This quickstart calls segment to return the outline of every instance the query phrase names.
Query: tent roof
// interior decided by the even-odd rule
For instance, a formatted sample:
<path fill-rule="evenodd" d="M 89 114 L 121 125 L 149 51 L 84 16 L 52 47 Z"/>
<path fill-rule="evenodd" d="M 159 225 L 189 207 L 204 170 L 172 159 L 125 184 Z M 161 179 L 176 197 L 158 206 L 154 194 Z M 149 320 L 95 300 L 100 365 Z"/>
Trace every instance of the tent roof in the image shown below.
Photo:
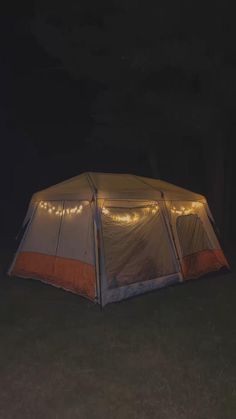
<path fill-rule="evenodd" d="M 121 174 L 107 173 L 88 172 L 79 175 L 57 184 L 38 192 L 33 195 L 33 200 L 87 200 L 91 200 L 96 192 L 98 198 L 111 199 L 129 199 L 160 200 L 164 199 L 171 200 L 178 200 L 205 201 L 204 196 L 176 186 L 158 179 L 154 179 L 138 176 L 131 174 Z"/>

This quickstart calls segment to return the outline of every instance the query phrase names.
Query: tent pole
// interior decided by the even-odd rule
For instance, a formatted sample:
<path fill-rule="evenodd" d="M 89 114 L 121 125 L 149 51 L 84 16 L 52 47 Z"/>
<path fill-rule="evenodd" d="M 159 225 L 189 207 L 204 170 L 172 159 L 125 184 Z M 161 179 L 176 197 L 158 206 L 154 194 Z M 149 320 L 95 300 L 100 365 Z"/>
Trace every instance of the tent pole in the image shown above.
<path fill-rule="evenodd" d="M 99 260 L 98 245 L 97 228 L 96 223 L 94 218 L 93 220 L 93 231 L 94 235 L 95 251 L 95 259 L 96 277 L 96 299 L 100 304 L 100 278 L 99 280 L 100 272 Z M 94 208 L 93 211 L 94 213 Z"/>
<path fill-rule="evenodd" d="M 166 225 L 167 231 L 170 238 L 170 240 L 173 246 L 174 251 L 179 268 L 179 272 L 181 276 L 180 280 L 183 281 L 184 277 L 181 263 L 177 247 L 173 230 L 169 216 L 168 210 L 166 206 L 166 202 L 164 197 L 164 193 L 162 192 L 164 200 L 163 201 L 165 213 L 163 218 Z M 168 221 L 167 223 L 166 218 L 167 216 Z"/>
<path fill-rule="evenodd" d="M 104 304 L 103 305 L 102 284 L 102 277 L 104 277 L 104 267 L 102 251 L 102 243 L 101 236 L 102 238 L 101 229 L 101 222 L 98 204 L 97 191 L 97 189 L 94 184 L 91 178 L 89 173 L 87 173 L 87 177 L 92 190 L 94 195 L 94 211 L 95 217 L 94 215 L 95 231 L 95 242 L 96 248 L 95 250 L 96 254 L 97 276 L 97 285 L 99 296 L 99 302 L 102 308 Z"/>

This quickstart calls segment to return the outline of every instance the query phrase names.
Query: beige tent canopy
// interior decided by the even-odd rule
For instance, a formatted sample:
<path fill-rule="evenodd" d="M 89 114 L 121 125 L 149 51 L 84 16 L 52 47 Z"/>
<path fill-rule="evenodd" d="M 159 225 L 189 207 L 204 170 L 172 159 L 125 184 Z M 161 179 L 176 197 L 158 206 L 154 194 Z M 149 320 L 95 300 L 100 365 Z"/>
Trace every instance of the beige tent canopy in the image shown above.
<path fill-rule="evenodd" d="M 204 196 L 192 192 L 162 181 L 128 174 L 85 173 L 33 194 L 23 225 L 25 231 L 11 267 L 8 274 L 29 278 L 35 278 L 84 296 L 104 306 L 109 302 L 116 301 L 176 282 L 194 278 L 228 265 L 213 228 L 213 219 Z"/>

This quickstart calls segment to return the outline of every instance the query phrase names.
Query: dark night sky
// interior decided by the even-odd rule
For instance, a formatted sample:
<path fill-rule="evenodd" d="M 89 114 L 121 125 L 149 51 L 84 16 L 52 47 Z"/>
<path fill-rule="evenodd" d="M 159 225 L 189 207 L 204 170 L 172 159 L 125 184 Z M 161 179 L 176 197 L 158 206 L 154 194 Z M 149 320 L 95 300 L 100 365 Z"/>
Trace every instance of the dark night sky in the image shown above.
<path fill-rule="evenodd" d="M 7 203 L 18 201 L 18 208 L 23 212 L 32 192 L 58 181 L 76 174 L 80 171 L 80 158 L 78 158 L 78 170 L 75 170 L 76 160 L 72 169 L 63 161 L 61 155 L 66 155 L 82 147 L 82 138 L 87 135 L 89 128 L 89 114 L 88 110 L 90 98 L 89 88 L 86 88 L 86 83 L 72 80 L 59 64 L 40 47 L 30 31 L 29 16 L 21 15 L 8 15 L 3 18 L 1 23 L 2 37 L 5 41 L 2 49 L 1 84 L 3 94 L 1 99 L 1 135 L 4 152 L 4 159 L 2 154 L 1 174 L 2 184 L 2 194 L 5 204 L 6 214 L 9 210 Z M 68 158 L 63 157 L 67 164 Z"/>
<path fill-rule="evenodd" d="M 1 51 L 1 123 L 2 155 L 1 164 L 2 196 L 1 215 L 3 219 L 9 215 L 14 218 L 12 233 L 14 233 L 19 224 L 32 192 L 85 171 L 99 171 L 132 172 L 142 175 L 151 176 L 149 163 L 142 149 L 133 147 L 114 147 L 112 142 L 90 142 L 91 135 L 95 122 L 91 115 L 101 84 L 93 80 L 89 74 L 74 78 L 60 58 L 46 51 L 32 32 L 31 24 L 34 14 L 32 4 L 25 3 L 13 11 L 9 10 L 3 14 L 0 21 L 2 42 Z M 172 131 L 168 128 L 168 136 L 162 142 L 163 127 L 157 142 L 159 171 L 161 178 L 205 194 L 205 186 L 202 150 L 199 145 L 198 135 L 182 135 L 182 126 L 175 139 L 175 126 Z M 218 29 L 212 22 L 217 39 L 212 41 L 217 54 L 217 41 L 219 51 L 225 50 L 225 60 L 230 70 L 235 71 L 236 64 L 233 38 L 230 34 L 232 23 L 231 19 Z M 164 70 L 164 81 L 168 94 L 181 88 L 199 91 L 202 100 L 204 87 L 209 77 L 202 78 L 197 73 L 186 82 L 183 77 Z M 90 17 L 99 26 L 104 19 L 100 12 L 92 13 Z M 183 37 L 190 38 L 190 27 L 184 26 L 186 33 L 178 34 L 177 41 Z M 231 90 L 230 105 L 234 102 L 233 94 L 236 90 L 234 84 Z M 178 159 L 182 163 L 179 171 Z M 230 18 L 230 12 L 225 16 Z M 207 28 L 206 17 L 204 23 Z M 163 126 L 167 124 L 164 119 Z M 17 212 L 15 207 L 17 201 Z M 168 38 L 168 33 L 164 35 Z"/>
<path fill-rule="evenodd" d="M 45 160 L 50 160 L 53 166 L 55 157 L 57 157 L 60 165 L 62 157 L 74 160 L 78 159 L 77 167 L 79 172 L 90 168 L 83 160 L 87 156 L 86 143 L 82 140 L 89 135 L 92 122 L 89 114 L 91 101 L 94 96 L 93 84 L 86 79 L 80 80 L 72 79 L 68 73 L 63 68 L 62 64 L 48 55 L 39 44 L 30 31 L 30 17 L 20 16 L 8 16 L 1 24 L 3 35 L 7 41 L 2 50 L 3 61 L 2 70 L 2 88 L 4 92 L 1 105 L 2 110 L 1 115 L 2 122 L 1 127 L 5 152 L 11 154 L 13 145 L 15 152 L 10 161 L 5 161 L 9 169 L 10 162 L 13 168 L 21 168 L 25 173 L 24 166 L 29 163 L 29 159 L 34 159 L 34 165 L 41 167 Z M 96 166 L 96 159 L 92 153 L 90 162 L 91 166 Z M 106 157 L 101 165 L 106 166 Z M 76 156 L 72 155 L 74 151 L 79 152 Z M 63 173 L 61 165 L 58 170 Z M 80 170 L 80 164 L 84 165 Z"/>
<path fill-rule="evenodd" d="M 73 80 L 58 61 L 49 56 L 37 42 L 30 29 L 29 17 L 8 15 L 2 19 L 1 25 L 2 37 L 5 41 L 2 49 L 1 82 L 1 89 L 3 93 L 1 100 L 1 134 L 3 150 L 1 168 L 2 190 L 2 204 L 1 209 L 2 219 L 13 215 L 13 232 L 17 228 L 21 220 L 31 195 L 34 191 L 45 187 L 87 170 L 122 171 L 129 171 L 131 152 L 125 159 L 123 151 L 117 152 L 115 157 L 109 146 L 101 149 L 98 145 L 94 151 L 82 140 L 88 136 L 91 129 L 91 119 L 89 115 L 90 102 L 94 95 L 93 85 L 86 80 Z M 3 224 L 4 232 L 9 228 Z M 16 214 L 16 201 L 18 209 Z"/>

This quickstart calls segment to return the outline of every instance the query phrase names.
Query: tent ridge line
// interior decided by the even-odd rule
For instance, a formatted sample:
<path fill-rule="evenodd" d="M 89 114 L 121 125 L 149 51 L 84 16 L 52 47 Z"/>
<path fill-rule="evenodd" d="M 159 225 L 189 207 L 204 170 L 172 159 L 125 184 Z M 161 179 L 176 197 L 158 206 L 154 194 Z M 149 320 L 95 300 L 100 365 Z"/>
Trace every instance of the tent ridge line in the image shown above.
<path fill-rule="evenodd" d="M 88 173 L 87 171 L 86 176 L 87 177 L 90 188 L 94 195 L 95 195 L 94 198 L 97 197 L 97 188 L 91 175 L 89 171 Z"/>
<path fill-rule="evenodd" d="M 143 183 L 148 186 L 152 189 L 161 193 L 161 197 L 165 200 L 165 198 L 164 193 L 162 189 L 159 189 L 149 184 L 142 179 L 136 175 L 131 175 L 134 177 L 141 183 Z"/>

